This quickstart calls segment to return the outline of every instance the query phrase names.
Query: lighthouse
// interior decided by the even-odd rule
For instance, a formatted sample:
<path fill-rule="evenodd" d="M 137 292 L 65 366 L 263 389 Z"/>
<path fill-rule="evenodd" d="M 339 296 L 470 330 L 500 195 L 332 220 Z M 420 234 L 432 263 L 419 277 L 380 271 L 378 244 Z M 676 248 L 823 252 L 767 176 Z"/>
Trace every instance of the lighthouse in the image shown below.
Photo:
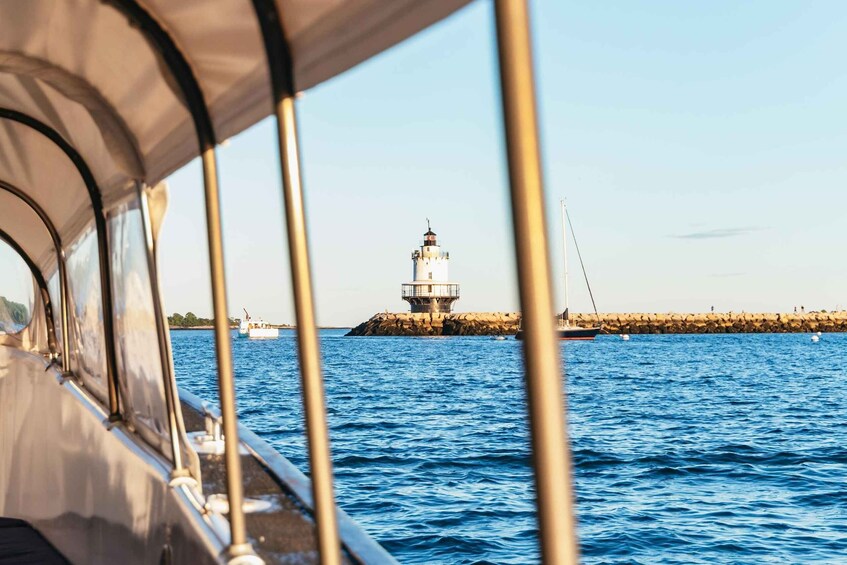
<path fill-rule="evenodd" d="M 401 292 L 402 299 L 410 303 L 412 313 L 449 313 L 454 302 L 459 299 L 459 284 L 449 282 L 448 271 L 449 253 L 442 251 L 427 219 L 428 230 L 424 235 L 423 245 L 419 249 L 412 252 L 413 270 L 413 282 L 402 284 Z"/>

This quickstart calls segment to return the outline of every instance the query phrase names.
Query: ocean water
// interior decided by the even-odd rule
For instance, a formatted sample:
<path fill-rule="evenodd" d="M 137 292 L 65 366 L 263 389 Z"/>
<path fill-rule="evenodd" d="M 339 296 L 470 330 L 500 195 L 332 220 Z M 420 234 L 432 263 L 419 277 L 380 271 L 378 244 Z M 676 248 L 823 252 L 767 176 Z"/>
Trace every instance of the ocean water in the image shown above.
<path fill-rule="evenodd" d="M 614 336 L 600 336 L 595 342 L 563 343 L 582 559 L 583 563 L 844 563 L 847 556 L 847 334 L 825 334 L 814 344 L 808 334 L 632 336 L 627 343 Z M 530 563 L 538 561 L 531 464 L 519 342 L 476 337 L 434 338 L 345 338 L 342 331 L 323 331 L 322 344 L 338 504 L 403 563 Z M 305 472 L 307 467 L 293 334 L 285 332 L 275 341 L 233 340 L 239 414 L 245 423 Z M 217 399 L 212 332 L 172 332 L 175 368 L 179 385 L 211 401 Z"/>

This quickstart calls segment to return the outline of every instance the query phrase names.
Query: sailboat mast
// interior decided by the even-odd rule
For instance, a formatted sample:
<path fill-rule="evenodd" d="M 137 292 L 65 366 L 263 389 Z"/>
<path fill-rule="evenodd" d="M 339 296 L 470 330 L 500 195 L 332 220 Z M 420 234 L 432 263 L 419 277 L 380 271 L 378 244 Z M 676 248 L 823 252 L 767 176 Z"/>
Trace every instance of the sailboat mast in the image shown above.
<path fill-rule="evenodd" d="M 566 225 L 566 208 L 564 199 L 560 200 L 562 221 L 563 261 L 564 259 L 564 305 L 565 307 L 563 315 L 565 323 L 569 320 L 569 298 L 568 275 L 568 261 L 567 248 Z"/>

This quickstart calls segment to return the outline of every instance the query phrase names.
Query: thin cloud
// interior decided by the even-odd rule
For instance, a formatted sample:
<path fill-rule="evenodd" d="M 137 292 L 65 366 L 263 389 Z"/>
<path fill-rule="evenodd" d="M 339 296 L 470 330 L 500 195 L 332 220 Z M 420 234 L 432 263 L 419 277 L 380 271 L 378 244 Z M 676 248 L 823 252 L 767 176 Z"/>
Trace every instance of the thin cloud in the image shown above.
<path fill-rule="evenodd" d="M 715 278 L 720 278 L 737 277 L 746 275 L 746 273 L 744 272 L 730 272 L 726 273 L 714 273 L 708 276 Z"/>
<path fill-rule="evenodd" d="M 694 240 L 735 237 L 742 236 L 765 229 L 760 227 L 740 227 L 738 228 L 722 228 L 702 231 L 670 236 L 679 239 L 689 239 Z"/>

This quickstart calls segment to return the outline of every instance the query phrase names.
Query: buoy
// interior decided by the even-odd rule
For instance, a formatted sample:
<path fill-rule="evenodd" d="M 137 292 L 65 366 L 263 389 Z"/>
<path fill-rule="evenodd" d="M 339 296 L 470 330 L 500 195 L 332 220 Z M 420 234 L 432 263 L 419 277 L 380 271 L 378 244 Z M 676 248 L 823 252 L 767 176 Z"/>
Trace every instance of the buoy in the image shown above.
<path fill-rule="evenodd" d="M 811 340 L 813 343 L 817 343 L 818 342 L 820 338 L 819 339 L 818 335 L 813 335 L 811 339 Z"/>
<path fill-rule="evenodd" d="M 493 339 L 498 341 L 502 341 L 506 339 L 505 336 L 500 335 L 493 338 Z"/>
<path fill-rule="evenodd" d="M 816 335 L 819 336 L 823 335 L 822 334 L 822 332 L 818 331 Z"/>
<path fill-rule="evenodd" d="M 628 341 L 630 338 L 631 337 L 627 334 L 623 334 L 622 333 L 621 338 L 624 341 Z"/>

